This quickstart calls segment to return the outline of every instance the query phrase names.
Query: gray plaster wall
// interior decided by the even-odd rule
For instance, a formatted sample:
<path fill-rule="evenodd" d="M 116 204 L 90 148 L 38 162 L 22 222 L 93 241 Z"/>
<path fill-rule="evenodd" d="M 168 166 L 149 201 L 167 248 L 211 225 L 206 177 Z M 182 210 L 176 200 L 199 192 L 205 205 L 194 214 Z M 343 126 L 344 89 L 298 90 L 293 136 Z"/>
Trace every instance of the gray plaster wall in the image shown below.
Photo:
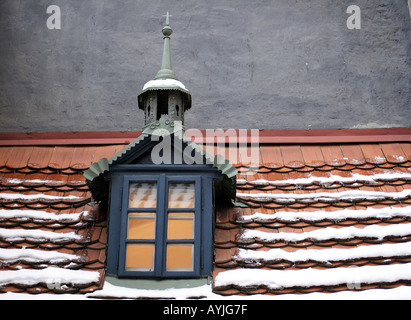
<path fill-rule="evenodd" d="M 174 31 L 171 41 L 173 69 L 192 94 L 193 106 L 184 116 L 187 128 L 245 128 L 278 129 L 393 127 L 411 127 L 411 33 L 410 12 L 406 0 L 355 0 L 347 1 L 325 0 L 174 0 L 122 0 L 0 0 L 0 132 L 91 131 L 140 130 L 144 123 L 144 114 L 137 106 L 137 97 L 145 83 L 155 76 L 160 67 L 162 51 L 162 28 L 166 11 L 171 11 L 170 24 Z M 347 7 L 354 4 L 361 8 L 361 30 L 347 29 Z M 61 8 L 61 30 L 47 29 L 47 7 L 53 4 Z"/>

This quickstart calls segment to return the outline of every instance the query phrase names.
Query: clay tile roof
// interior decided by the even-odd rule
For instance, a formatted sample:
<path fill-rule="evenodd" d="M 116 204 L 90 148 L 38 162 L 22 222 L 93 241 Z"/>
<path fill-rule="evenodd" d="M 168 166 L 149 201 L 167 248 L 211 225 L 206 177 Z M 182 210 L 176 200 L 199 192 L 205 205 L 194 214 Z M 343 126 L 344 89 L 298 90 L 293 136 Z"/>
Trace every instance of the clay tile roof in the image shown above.
<path fill-rule="evenodd" d="M 260 161 L 261 166 L 256 170 L 239 169 L 237 177 L 237 206 L 218 210 L 215 235 L 216 265 L 213 276 L 213 291 L 225 295 L 280 294 L 322 292 L 328 293 L 349 290 L 357 291 L 378 288 L 391 288 L 411 284 L 411 184 L 410 137 L 407 142 L 395 142 L 333 143 L 281 145 L 268 143 L 260 145 L 261 156 Z"/>
<path fill-rule="evenodd" d="M 241 158 L 241 152 L 233 163 L 237 169 L 237 195 L 234 207 L 217 207 L 214 241 L 215 253 L 213 280 L 213 292 L 223 295 L 247 294 L 275 294 L 352 291 L 411 285 L 411 129 L 394 129 L 394 133 L 379 130 L 349 131 L 345 137 L 341 131 L 321 131 L 317 137 L 312 131 L 291 133 L 263 131 L 259 148 L 260 162 L 257 168 Z M 98 134 L 94 139 L 86 139 L 76 133 L 71 139 L 60 133 L 48 140 L 40 135 L 29 135 L 29 141 L 23 140 L 18 134 L 6 139 L 0 133 L 0 292 L 49 293 L 87 293 L 102 288 L 106 261 L 107 217 L 98 207 L 89 205 L 91 194 L 83 175 L 84 171 L 101 158 L 111 158 L 139 134 Z M 207 148 L 208 153 L 221 152 L 229 160 L 230 147 Z"/>
<path fill-rule="evenodd" d="M 105 216 L 99 212 L 99 208 L 89 205 L 91 196 L 83 176 L 83 171 L 91 165 L 95 154 L 99 157 L 112 157 L 119 145 L 96 145 L 94 146 L 14 146 L 0 147 L 0 292 L 53 293 L 87 293 L 102 287 L 104 277 L 107 221 Z M 63 279 L 64 283 L 56 282 L 55 279 Z"/>

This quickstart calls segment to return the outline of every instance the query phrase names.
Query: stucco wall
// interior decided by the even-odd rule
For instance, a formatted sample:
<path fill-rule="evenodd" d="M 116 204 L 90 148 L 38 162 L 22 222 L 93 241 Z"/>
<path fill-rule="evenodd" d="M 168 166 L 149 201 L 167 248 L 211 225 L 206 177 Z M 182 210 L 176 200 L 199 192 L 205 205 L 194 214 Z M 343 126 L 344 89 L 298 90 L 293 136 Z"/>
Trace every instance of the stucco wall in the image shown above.
<path fill-rule="evenodd" d="M 407 0 L 346 1 L 324 0 L 209 0 L 151 1 L 75 0 L 1 0 L 0 6 L 0 132 L 140 130 L 144 123 L 144 114 L 137 106 L 137 96 L 145 83 L 153 78 L 159 69 L 161 60 L 163 15 L 168 9 L 172 16 L 169 21 L 174 31 L 171 40 L 173 69 L 192 94 L 193 106 L 185 115 L 186 128 L 264 128 L 271 129 L 346 128 L 411 126 L 411 24 Z M 46 23 L 49 15 L 46 10 L 51 3 L 61 8 L 61 30 L 48 30 Z M 361 29 L 347 29 L 347 6 L 357 4 L 361 10 Z"/>

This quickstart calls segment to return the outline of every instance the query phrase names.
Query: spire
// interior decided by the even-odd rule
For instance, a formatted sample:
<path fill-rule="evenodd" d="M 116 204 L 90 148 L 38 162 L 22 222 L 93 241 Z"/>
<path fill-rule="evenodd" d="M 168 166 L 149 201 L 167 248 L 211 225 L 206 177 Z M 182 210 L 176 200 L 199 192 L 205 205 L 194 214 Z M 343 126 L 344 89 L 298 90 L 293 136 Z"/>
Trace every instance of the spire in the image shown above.
<path fill-rule="evenodd" d="M 162 32 L 164 36 L 164 41 L 162 61 L 161 68 L 154 79 L 173 79 L 177 80 L 177 77 L 172 69 L 171 61 L 170 44 L 170 36 L 173 32 L 170 26 L 169 25 L 169 18 L 170 16 L 168 11 L 165 17 L 166 17 L 166 25 L 163 27 Z"/>
<path fill-rule="evenodd" d="M 191 95 L 184 85 L 177 78 L 172 69 L 171 63 L 170 44 L 170 37 L 172 30 L 169 25 L 169 14 L 167 11 L 166 18 L 166 24 L 162 30 L 164 37 L 164 44 L 161 68 L 154 79 L 149 81 L 143 86 L 143 90 L 138 97 L 138 107 L 145 111 L 145 124 L 149 124 L 162 118 L 173 121 L 180 121 L 184 124 L 184 112 L 191 108 Z"/>

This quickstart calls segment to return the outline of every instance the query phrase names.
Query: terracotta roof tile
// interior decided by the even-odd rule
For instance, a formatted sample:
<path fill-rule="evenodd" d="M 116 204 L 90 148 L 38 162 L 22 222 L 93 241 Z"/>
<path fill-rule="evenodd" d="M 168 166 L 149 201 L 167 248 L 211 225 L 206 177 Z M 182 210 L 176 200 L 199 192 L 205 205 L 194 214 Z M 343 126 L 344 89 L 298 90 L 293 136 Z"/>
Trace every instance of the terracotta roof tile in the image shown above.
<path fill-rule="evenodd" d="M 386 144 L 381 144 L 381 147 L 385 155 L 388 162 L 391 163 L 396 164 L 400 164 L 404 163 L 409 160 L 408 159 L 399 143 L 390 143 Z"/>
<path fill-rule="evenodd" d="M 342 153 L 342 151 L 339 145 L 320 145 L 322 152 L 326 164 L 332 167 L 340 167 L 346 165 L 346 162 Z"/>
<path fill-rule="evenodd" d="M 232 163 L 237 166 L 240 167 L 243 165 L 241 155 L 238 148 L 234 148 L 229 146 L 224 148 L 220 147 L 217 147 L 215 153 L 216 151 L 218 155 L 219 154 L 223 153 L 222 155 L 226 158 L 228 158 L 229 155 L 231 160 L 232 159 L 233 159 Z M 248 165 L 246 164 L 245 164 L 246 166 Z M 224 153 L 223 152 L 224 149 Z"/>
<path fill-rule="evenodd" d="M 54 151 L 49 163 L 49 168 L 59 170 L 64 169 L 68 169 L 70 165 L 72 159 L 75 148 L 71 147 L 66 147 L 59 146 L 55 147 Z"/>
<path fill-rule="evenodd" d="M 50 160 L 54 150 L 54 147 L 35 147 L 26 166 L 30 167 L 32 169 L 44 169 L 48 167 Z"/>
<path fill-rule="evenodd" d="M 13 147 L 0 147 L 0 168 L 3 168 L 6 164 L 8 160 L 13 149 Z"/>
<path fill-rule="evenodd" d="M 292 169 L 303 168 L 305 165 L 304 159 L 302 153 L 300 146 L 297 146 L 292 145 L 288 146 L 281 146 L 281 151 L 284 163 L 285 166 Z"/>
<path fill-rule="evenodd" d="M 107 146 L 100 146 L 96 147 L 96 148 L 92 162 L 96 162 L 102 158 L 104 157 L 108 159 L 113 156 L 116 152 L 122 150 L 116 145 L 109 145 Z"/>
<path fill-rule="evenodd" d="M 70 166 L 71 169 L 80 170 L 87 170 L 90 166 L 94 157 L 95 152 L 96 148 L 95 146 L 88 146 L 84 147 L 76 147 L 71 161 Z"/>
<path fill-rule="evenodd" d="M 261 147 L 260 145 L 262 163 L 264 167 L 269 168 L 277 169 L 281 168 L 285 165 L 284 164 L 281 152 L 281 148 L 278 146 L 268 146 L 262 145 Z"/>
<path fill-rule="evenodd" d="M 366 161 L 368 163 L 376 165 L 385 163 L 386 161 L 385 155 L 378 144 L 363 144 L 361 145 L 360 145 Z"/>
<path fill-rule="evenodd" d="M 402 150 L 406 156 L 408 161 L 411 161 L 411 145 L 408 143 L 399 143 L 400 147 L 401 145 Z"/>
<path fill-rule="evenodd" d="M 30 285 L 11 283 L 0 286 L 0 292 L 53 293 L 86 293 L 101 288 L 105 265 L 105 253 L 107 237 L 106 218 L 85 213 L 94 210 L 86 204 L 91 196 L 81 171 L 90 165 L 97 150 L 99 156 L 110 157 L 118 146 L 78 147 L 34 147 L 27 147 L 0 147 L 0 160 L 4 170 L 0 174 L 0 249 L 5 250 L 11 249 L 24 250 L 19 252 L 20 257 L 13 261 L 7 261 L 0 253 L 0 270 L 5 271 L 28 269 L 40 270 L 52 266 L 68 269 L 99 272 L 99 282 L 91 281 L 78 286 L 53 287 L 43 283 Z M 57 257 L 60 253 L 70 255 L 67 260 L 51 259 L 51 255 Z M 25 259 L 24 252 L 31 254 L 30 259 Z M 33 260 L 33 256 L 39 257 Z"/>
<path fill-rule="evenodd" d="M 379 281 L 372 283 L 341 283 L 333 285 L 289 286 L 283 285 L 280 289 L 270 288 L 268 279 L 264 284 L 250 281 L 251 275 L 244 279 L 237 278 L 230 283 L 225 276 L 236 270 L 253 270 L 254 277 L 258 278 L 259 270 L 283 270 L 285 276 L 290 272 L 316 269 L 323 270 L 402 265 L 411 262 L 411 250 L 396 254 L 394 247 L 383 247 L 387 245 L 411 245 L 411 228 L 407 231 L 411 221 L 408 211 L 401 211 L 411 206 L 411 194 L 403 192 L 411 189 L 409 157 L 411 143 L 365 143 L 367 144 L 301 145 L 273 146 L 261 145 L 261 164 L 268 169 L 261 173 L 238 174 L 237 200 L 250 207 L 239 210 L 236 216 L 237 221 L 230 221 L 239 227 L 226 230 L 216 224 L 216 268 L 214 272 L 214 291 L 223 295 L 240 294 L 252 295 L 261 290 L 269 294 L 324 292 L 336 292 L 348 290 L 368 290 L 372 288 L 385 288 L 411 284 L 410 279 L 394 278 L 391 282 Z M 397 226 L 406 230 L 400 235 L 390 234 Z M 323 259 L 328 253 L 336 256 L 331 259 Z M 378 232 L 374 237 L 369 231 L 377 228 Z M 346 216 L 334 217 L 341 214 Z"/>
<path fill-rule="evenodd" d="M 26 168 L 29 159 L 33 150 L 33 147 L 14 147 L 9 156 L 7 161 L 6 166 L 11 169 L 19 169 Z"/>
<path fill-rule="evenodd" d="M 346 163 L 355 166 L 362 165 L 366 162 L 361 148 L 360 145 L 350 144 L 346 144 L 348 145 L 341 145 L 341 149 L 343 153 L 344 159 L 345 161 L 346 159 Z"/>
<path fill-rule="evenodd" d="M 321 147 L 318 145 L 308 145 L 306 146 L 301 146 L 301 150 L 303 155 L 304 161 L 307 166 L 314 167 L 320 167 L 325 165 L 325 161 L 322 152 Z"/>
<path fill-rule="evenodd" d="M 257 280 L 259 272 L 280 271 L 285 278 L 293 272 L 312 270 L 337 270 L 341 268 L 361 268 L 411 264 L 411 252 L 394 250 L 388 247 L 375 247 L 389 245 L 406 245 L 411 243 L 411 231 L 407 232 L 411 219 L 407 210 L 411 203 L 411 167 L 411 143 L 368 143 L 345 144 L 277 145 L 264 144 L 260 146 L 260 168 L 250 168 L 249 163 L 237 155 L 237 200 L 250 207 L 216 208 L 216 221 L 214 239 L 215 255 L 213 281 L 214 292 L 224 295 L 241 294 L 303 294 L 313 292 L 335 292 L 356 289 L 349 283 L 326 284 L 321 282 L 322 277 L 314 277 L 311 285 L 294 284 L 277 287 L 270 285 L 270 272 L 263 283 L 254 282 L 244 285 L 239 276 L 233 283 L 221 281 L 234 270 L 254 270 Z M 0 200 L 0 249 L 10 249 L 43 251 L 71 255 L 68 261 L 29 261 L 22 256 L 15 261 L 0 260 L 0 272 L 25 269 L 42 270 L 46 267 L 55 266 L 67 269 L 100 272 L 99 280 L 63 289 L 42 283 L 28 286 L 16 283 L 3 284 L 0 288 L 0 292 L 53 293 L 86 293 L 101 288 L 104 277 L 107 224 L 105 213 L 87 205 L 90 193 L 82 175 L 83 171 L 102 157 L 109 158 L 125 145 L 98 145 L 100 146 L 0 147 Z M 393 280 L 355 283 L 361 290 L 409 285 L 411 280 L 394 276 Z M 227 156 L 231 150 L 220 147 L 215 149 Z M 43 238 L 35 236 L 37 231 L 44 232 Z M 381 248 L 384 256 L 372 253 Z"/>

